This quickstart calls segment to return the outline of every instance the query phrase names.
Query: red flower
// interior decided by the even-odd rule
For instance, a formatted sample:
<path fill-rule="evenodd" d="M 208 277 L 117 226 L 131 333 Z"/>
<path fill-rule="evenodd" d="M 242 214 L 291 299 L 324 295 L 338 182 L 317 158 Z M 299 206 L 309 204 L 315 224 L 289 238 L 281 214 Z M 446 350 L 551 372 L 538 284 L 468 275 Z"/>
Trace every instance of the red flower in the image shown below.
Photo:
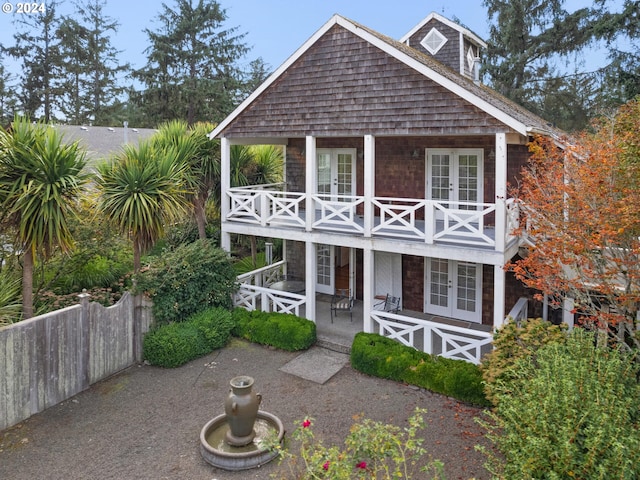
<path fill-rule="evenodd" d="M 356 466 L 356 468 L 362 469 L 366 469 L 367 467 L 367 463 L 364 461 L 360 461 Z"/>
<path fill-rule="evenodd" d="M 322 468 L 326 471 L 329 469 L 330 462 L 328 461 L 323 464 Z"/>
<path fill-rule="evenodd" d="M 310 420 L 306 419 L 305 419 L 302 424 L 303 428 L 306 428 L 310 426 L 311 424 Z"/>

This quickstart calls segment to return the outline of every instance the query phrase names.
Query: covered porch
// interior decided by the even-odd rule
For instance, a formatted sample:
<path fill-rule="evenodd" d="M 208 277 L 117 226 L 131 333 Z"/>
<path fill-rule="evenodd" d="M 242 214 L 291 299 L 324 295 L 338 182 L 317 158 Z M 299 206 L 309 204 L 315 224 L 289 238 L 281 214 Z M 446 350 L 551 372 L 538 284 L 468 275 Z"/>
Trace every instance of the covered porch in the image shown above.
<path fill-rule="evenodd" d="M 314 292 L 312 294 L 289 292 L 271 288 L 282 275 L 285 262 L 277 262 L 272 265 L 238 276 L 239 288 L 234 300 L 234 305 L 251 310 L 271 311 L 294 314 L 301 317 L 312 319 L 316 324 L 319 344 L 344 352 L 348 352 L 356 334 L 361 331 L 376 333 L 393 339 L 403 344 L 428 353 L 479 364 L 483 355 L 492 350 L 492 327 L 408 310 L 400 310 L 397 314 L 373 309 L 366 319 L 363 301 L 355 300 L 351 320 L 348 312 L 341 312 L 332 319 L 330 304 L 332 296 Z"/>

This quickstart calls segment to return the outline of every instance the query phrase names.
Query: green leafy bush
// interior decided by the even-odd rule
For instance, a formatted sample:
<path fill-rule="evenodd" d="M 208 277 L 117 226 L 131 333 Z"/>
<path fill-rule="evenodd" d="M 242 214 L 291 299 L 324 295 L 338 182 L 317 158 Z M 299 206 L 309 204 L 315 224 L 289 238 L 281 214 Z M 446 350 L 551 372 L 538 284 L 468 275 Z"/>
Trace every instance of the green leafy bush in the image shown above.
<path fill-rule="evenodd" d="M 351 363 L 354 368 L 364 373 L 374 376 L 402 382 L 414 385 L 461 400 L 468 403 L 479 405 L 489 405 L 483 391 L 482 377 L 479 367 L 462 360 L 455 360 L 431 355 L 403 345 L 396 341 L 379 335 L 359 332 L 354 339 L 351 352 Z"/>
<path fill-rule="evenodd" d="M 427 410 L 416 408 L 415 413 L 407 420 L 408 426 L 404 428 L 367 419 L 361 419 L 352 426 L 342 448 L 336 445 L 326 446 L 321 439 L 316 438 L 313 432 L 314 418 L 308 417 L 298 423 L 299 427 L 292 434 L 293 448 L 284 448 L 273 439 L 269 447 L 279 452 L 281 461 L 280 471 L 276 474 L 278 478 L 305 479 L 390 479 L 430 478 L 434 480 L 444 478 L 442 461 L 434 460 L 422 460 L 426 453 L 419 431 L 425 428 L 424 415 Z"/>
<path fill-rule="evenodd" d="M 637 380 L 638 368 L 631 356 L 606 346 L 606 341 L 599 347 L 594 333 L 575 328 L 564 343 L 551 343 L 539 349 L 534 356 L 520 358 L 513 366 L 513 376 L 507 385 L 499 381 L 493 388 L 499 401 L 495 410 L 487 413 L 491 421 L 482 423 L 488 431 L 488 437 L 498 449 L 498 455 L 493 450 L 478 448 L 488 454 L 487 468 L 499 478 L 506 479 L 534 478 L 539 479 L 631 479 L 640 477 L 640 386 Z"/>
<path fill-rule="evenodd" d="M 234 326 L 234 322 L 230 311 L 222 308 L 212 308 L 195 314 L 187 321 L 196 327 L 203 338 L 207 348 L 211 351 L 224 347 L 227 344 Z"/>
<path fill-rule="evenodd" d="M 197 312 L 212 307 L 221 307 L 230 309 L 232 305 L 232 295 L 236 289 L 236 275 L 225 251 L 215 247 L 212 241 L 199 240 L 190 244 L 182 245 L 160 257 L 155 257 L 149 268 L 138 277 L 138 289 L 148 294 L 153 302 L 153 312 L 156 323 L 160 325 L 172 322 L 180 322 Z"/>
<path fill-rule="evenodd" d="M 316 341 L 316 327 L 314 322 L 289 314 L 254 311 L 250 312 L 241 308 L 235 308 L 233 312 L 235 327 L 232 335 L 260 344 L 273 346 L 282 350 L 291 351 L 305 350 L 311 347 Z"/>
<path fill-rule="evenodd" d="M 230 333 L 234 325 L 231 312 L 221 308 L 212 308 L 193 315 L 187 321 L 165 324 L 147 333 L 143 341 L 143 353 L 146 360 L 153 365 L 169 368 L 176 367 L 226 345 L 230 337 Z"/>
<path fill-rule="evenodd" d="M 567 324 L 556 325 L 538 318 L 524 321 L 519 324 L 515 322 L 508 322 L 495 332 L 493 343 L 494 350 L 484 357 L 481 366 L 485 388 L 485 393 L 488 399 L 495 405 L 498 400 L 494 391 L 494 386 L 507 384 L 514 375 L 513 368 L 517 361 L 523 358 L 529 358 L 545 345 L 552 343 L 565 343 Z"/>

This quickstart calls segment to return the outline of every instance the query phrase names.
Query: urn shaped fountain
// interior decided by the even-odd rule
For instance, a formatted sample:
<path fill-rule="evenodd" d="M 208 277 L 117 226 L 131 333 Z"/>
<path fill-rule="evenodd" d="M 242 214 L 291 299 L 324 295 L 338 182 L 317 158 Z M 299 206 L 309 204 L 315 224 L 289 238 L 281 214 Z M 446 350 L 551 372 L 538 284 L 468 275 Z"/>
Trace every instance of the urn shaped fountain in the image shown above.
<path fill-rule="evenodd" d="M 234 446 L 245 446 L 252 442 L 255 436 L 254 425 L 258 412 L 261 399 L 261 394 L 257 394 L 252 391 L 254 381 L 252 377 L 244 376 L 239 376 L 234 378 L 230 381 L 231 389 L 225 403 L 225 409 L 226 417 L 229 428 L 224 438 L 228 444 Z"/>
<path fill-rule="evenodd" d="M 263 440 L 273 436 L 281 443 L 284 437 L 284 427 L 279 418 L 269 413 L 259 409 L 262 399 L 261 394 L 253 392 L 254 378 L 247 376 L 237 376 L 230 380 L 231 389 L 224 403 L 225 413 L 217 416 L 208 422 L 203 428 L 200 435 L 201 445 L 201 453 L 205 461 L 214 466 L 226 470 L 243 470 L 258 467 L 270 461 L 278 455 L 278 450 L 268 448 L 262 445 Z"/>

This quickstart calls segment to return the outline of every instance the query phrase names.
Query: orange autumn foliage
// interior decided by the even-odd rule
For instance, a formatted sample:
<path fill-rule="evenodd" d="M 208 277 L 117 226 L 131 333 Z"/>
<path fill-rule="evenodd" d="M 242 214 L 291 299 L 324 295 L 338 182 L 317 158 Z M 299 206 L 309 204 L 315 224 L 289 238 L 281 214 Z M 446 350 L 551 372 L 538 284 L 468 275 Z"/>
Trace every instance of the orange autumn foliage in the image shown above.
<path fill-rule="evenodd" d="M 577 312 L 611 326 L 625 320 L 633 323 L 640 307 L 640 100 L 636 99 L 621 107 L 614 117 L 601 119 L 594 125 L 595 133 L 583 133 L 572 139 L 561 142 L 562 148 L 548 138 L 537 137 L 530 145 L 531 156 L 530 165 L 523 172 L 522 182 L 513 193 L 522 206 L 526 219 L 519 233 L 531 240 L 527 255 L 507 265 L 526 285 L 549 295 L 575 298 Z"/>

